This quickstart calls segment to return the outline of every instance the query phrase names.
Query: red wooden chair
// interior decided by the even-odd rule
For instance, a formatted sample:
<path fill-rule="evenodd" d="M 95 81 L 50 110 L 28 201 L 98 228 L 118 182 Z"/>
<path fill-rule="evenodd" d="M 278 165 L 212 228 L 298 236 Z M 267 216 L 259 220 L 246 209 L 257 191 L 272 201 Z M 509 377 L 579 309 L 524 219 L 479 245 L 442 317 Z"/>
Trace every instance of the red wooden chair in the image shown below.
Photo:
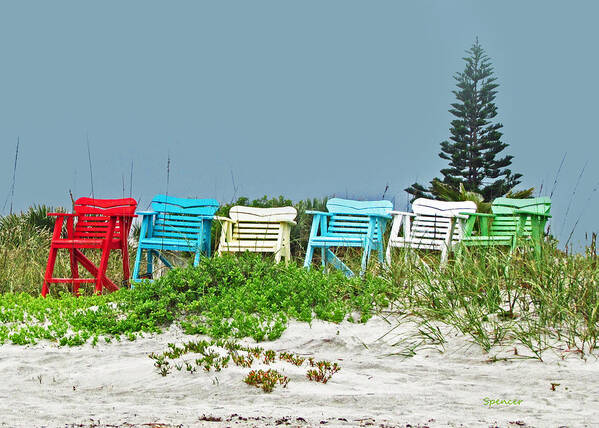
<path fill-rule="evenodd" d="M 138 202 L 131 198 L 121 199 L 95 199 L 83 197 L 78 199 L 74 205 L 74 213 L 49 213 L 48 215 L 57 217 L 52 238 L 42 291 L 42 296 L 47 296 L 49 283 L 72 283 L 72 291 L 75 295 L 79 295 L 79 287 L 81 283 L 95 283 L 95 292 L 101 294 L 104 287 L 112 291 L 119 290 L 118 286 L 105 275 L 111 250 L 122 250 L 124 279 L 128 281 L 130 273 L 129 268 L 128 247 L 127 243 L 129 232 Z M 53 278 L 53 272 L 58 249 L 68 249 L 70 254 L 71 278 Z M 101 249 L 101 260 L 98 268 L 81 252 L 83 248 Z M 78 270 L 79 263 L 92 274 L 94 278 L 80 278 Z M 61 237 L 65 217 L 67 221 L 66 228 L 66 238 Z"/>

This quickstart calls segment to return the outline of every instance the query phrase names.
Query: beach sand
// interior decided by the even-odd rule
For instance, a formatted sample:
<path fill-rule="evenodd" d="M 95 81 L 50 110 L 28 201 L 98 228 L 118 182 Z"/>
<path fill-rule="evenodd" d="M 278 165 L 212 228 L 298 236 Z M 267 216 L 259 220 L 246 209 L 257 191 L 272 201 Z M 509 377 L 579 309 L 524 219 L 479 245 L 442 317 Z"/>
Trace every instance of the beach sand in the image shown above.
<path fill-rule="evenodd" d="M 378 315 L 365 324 L 315 321 L 311 324 L 292 321 L 280 339 L 258 344 L 266 349 L 289 352 L 337 362 L 342 368 L 326 385 L 306 379 L 306 363 L 301 367 L 278 361 L 270 366 L 255 365 L 251 368 L 276 368 L 291 379 L 286 388 L 277 387 L 270 395 L 241 381 L 250 370 L 231 364 L 220 372 L 198 372 L 194 374 L 175 370 L 165 378 L 158 374 L 148 353 L 165 351 L 168 344 L 200 339 L 183 334 L 176 325 L 161 334 L 149 335 L 134 341 L 123 340 L 71 348 L 43 342 L 34 346 L 0 345 L 0 426 L 17 427 L 49 426 L 211 426 L 429 426 L 572 427 L 599 426 L 599 360 L 592 356 L 585 360 L 575 353 L 548 351 L 543 355 L 545 362 L 528 359 L 488 362 L 493 355 L 515 357 L 513 346 L 485 353 L 466 338 L 447 328 L 443 353 L 439 346 L 425 345 L 416 348 L 411 358 L 409 349 L 422 340 L 415 336 L 418 326 L 404 319 L 400 322 L 390 316 L 386 319 Z M 518 405 L 485 406 L 485 399 L 522 400 Z M 242 343 L 257 346 L 252 339 L 244 339 Z M 518 354 L 526 354 L 525 349 L 518 347 Z M 400 326 L 389 332 L 398 322 Z"/>

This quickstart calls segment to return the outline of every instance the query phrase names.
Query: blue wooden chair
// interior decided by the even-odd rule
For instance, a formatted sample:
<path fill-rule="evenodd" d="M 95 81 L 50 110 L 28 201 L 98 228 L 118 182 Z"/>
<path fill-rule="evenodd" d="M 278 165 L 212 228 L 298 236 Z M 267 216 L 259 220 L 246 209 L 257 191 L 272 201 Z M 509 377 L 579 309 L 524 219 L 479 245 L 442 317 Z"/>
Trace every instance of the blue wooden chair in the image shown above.
<path fill-rule="evenodd" d="M 136 213 L 143 216 L 137 253 L 133 275 L 133 281 L 138 282 L 142 279 L 139 276 L 139 269 L 143 250 L 147 250 L 147 271 L 144 277 L 152 277 L 153 257 L 157 256 L 168 268 L 172 268 L 171 264 L 160 251 L 182 251 L 195 253 L 194 266 L 198 265 L 202 251 L 209 258 L 211 251 L 211 227 L 214 216 L 219 206 L 218 200 L 210 199 L 186 199 L 163 195 L 157 195 L 152 201 L 152 207 L 153 211 Z"/>
<path fill-rule="evenodd" d="M 307 211 L 307 214 L 314 214 L 304 266 L 309 268 L 315 248 L 320 248 L 322 253 L 322 265 L 331 264 L 336 268 L 343 271 L 347 276 L 354 276 L 353 272 L 331 251 L 329 247 L 362 247 L 363 251 L 360 276 L 364 273 L 367 265 L 368 259 L 372 250 L 378 251 L 379 261 L 384 264 L 383 249 L 383 235 L 388 221 L 392 218 L 390 213 L 394 205 L 389 201 L 359 201 L 334 198 L 327 202 L 327 212 Z"/>

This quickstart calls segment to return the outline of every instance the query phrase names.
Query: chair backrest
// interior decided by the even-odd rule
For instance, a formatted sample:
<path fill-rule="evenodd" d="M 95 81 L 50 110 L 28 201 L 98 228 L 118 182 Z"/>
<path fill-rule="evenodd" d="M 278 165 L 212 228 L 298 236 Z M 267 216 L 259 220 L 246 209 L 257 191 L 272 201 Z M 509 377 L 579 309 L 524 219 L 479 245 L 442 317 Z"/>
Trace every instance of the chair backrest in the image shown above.
<path fill-rule="evenodd" d="M 137 203 L 133 198 L 115 199 L 99 199 L 83 197 L 76 200 L 74 204 L 74 211 L 78 216 L 74 232 L 74 239 L 96 239 L 105 237 L 107 233 L 109 216 L 115 215 L 129 217 L 134 217 Z M 118 221 L 114 231 L 113 239 L 117 240 L 121 238 L 121 227 L 130 227 L 131 223 L 130 221 L 123 225 Z"/>
<path fill-rule="evenodd" d="M 241 206 L 233 206 L 229 212 L 229 216 L 235 223 L 233 227 L 233 239 L 237 241 L 274 241 L 278 239 L 282 221 L 294 221 L 297 215 L 297 210 L 293 207 L 262 208 Z"/>
<path fill-rule="evenodd" d="M 370 201 L 361 201 L 336 198 L 332 198 L 327 201 L 327 210 L 331 213 L 367 215 L 377 214 L 378 215 L 388 215 L 393 208 L 393 205 L 391 201 L 384 200 Z"/>
<path fill-rule="evenodd" d="M 494 200 L 491 207 L 492 213 L 496 215 L 491 224 L 490 235 L 513 235 L 516 231 L 521 217 L 514 212 L 517 210 L 522 209 L 542 214 L 550 214 L 551 202 L 550 197 L 544 197 L 520 199 L 516 199 L 501 197 Z M 525 222 L 522 232 L 523 235 L 530 236 L 532 232 L 532 227 L 530 217 Z"/>
<path fill-rule="evenodd" d="M 152 209 L 158 213 L 155 217 L 151 237 L 158 238 L 181 239 L 191 241 L 197 240 L 198 236 L 203 231 L 209 234 L 211 223 L 210 223 L 220 204 L 214 199 L 194 199 L 180 198 L 163 195 L 156 195 L 152 201 Z"/>
<path fill-rule="evenodd" d="M 417 198 L 412 205 L 412 209 L 416 217 L 412 219 L 410 231 L 410 238 L 413 240 L 444 240 L 450 226 L 451 217 L 462 212 L 475 213 L 477 208 L 476 203 L 472 201 L 462 201 L 456 202 L 440 201 L 423 198 Z M 453 241 L 457 241 L 461 238 L 462 234 L 461 226 L 459 220 L 454 225 Z"/>
<path fill-rule="evenodd" d="M 501 197 L 494 200 L 492 204 L 492 212 L 495 214 L 513 214 L 516 209 L 523 209 L 525 210 L 543 214 L 550 214 L 551 202 L 550 197 L 543 197 L 519 199 Z"/>
<path fill-rule="evenodd" d="M 334 215 L 328 219 L 328 226 L 327 233 L 330 235 L 339 235 L 343 236 L 354 237 L 367 234 L 370 221 L 368 215 L 389 215 L 394 206 L 391 201 L 382 200 L 374 201 L 360 201 L 335 198 L 327 200 L 327 210 Z M 378 239 L 378 228 L 376 228 L 373 239 Z"/>
<path fill-rule="evenodd" d="M 297 210 L 293 207 L 289 206 L 287 207 L 263 208 L 240 206 L 233 206 L 229 212 L 229 217 L 236 222 L 271 222 L 294 221 L 297 215 Z"/>

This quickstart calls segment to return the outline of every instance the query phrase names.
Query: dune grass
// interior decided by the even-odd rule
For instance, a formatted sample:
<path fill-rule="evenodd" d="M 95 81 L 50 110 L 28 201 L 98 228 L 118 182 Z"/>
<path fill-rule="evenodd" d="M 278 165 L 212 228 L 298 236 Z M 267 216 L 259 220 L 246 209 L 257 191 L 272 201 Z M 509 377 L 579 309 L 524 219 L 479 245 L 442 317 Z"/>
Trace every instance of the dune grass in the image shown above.
<path fill-rule="evenodd" d="M 403 284 L 397 308 L 415 315 L 428 327 L 432 319 L 452 326 L 486 351 L 497 345 L 514 343 L 525 346 L 536 358 L 542 359 L 543 351 L 553 348 L 575 350 L 583 355 L 596 350 L 599 330 L 599 297 L 597 259 L 594 253 L 567 255 L 550 246 L 545 246 L 541 261 L 535 260 L 531 251 L 517 251 L 511 255 L 504 250 L 496 248 L 470 249 L 442 269 L 435 262 L 424 265 L 422 260 L 410 257 L 411 263 L 393 263 L 389 279 L 396 284 Z"/>

